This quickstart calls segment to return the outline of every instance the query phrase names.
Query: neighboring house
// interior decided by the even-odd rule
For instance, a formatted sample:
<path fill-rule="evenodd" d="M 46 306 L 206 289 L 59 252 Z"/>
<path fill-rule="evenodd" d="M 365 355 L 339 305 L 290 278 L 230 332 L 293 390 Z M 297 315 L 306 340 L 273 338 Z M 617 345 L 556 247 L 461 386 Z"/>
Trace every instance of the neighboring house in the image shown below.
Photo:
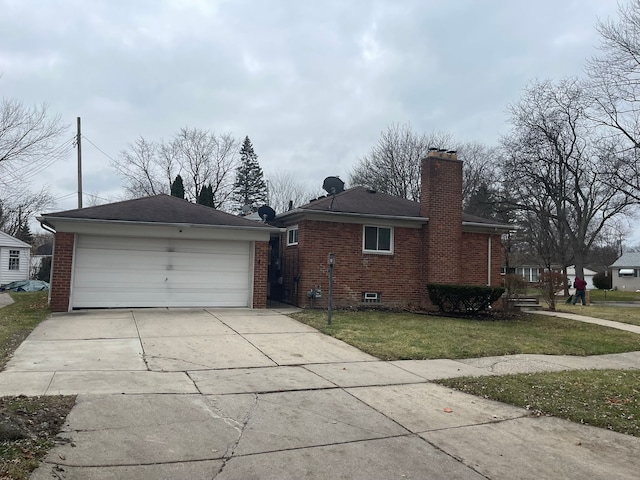
<path fill-rule="evenodd" d="M 267 301 L 267 271 L 270 234 L 279 232 L 276 228 L 167 195 L 157 195 L 128 201 L 41 215 L 38 219 L 44 228 L 55 233 L 54 242 L 50 304 L 53 311 L 67 311 L 76 308 L 170 307 L 242 307 L 265 308 Z"/>
<path fill-rule="evenodd" d="M 628 252 L 630 253 L 625 253 L 612 264 L 609 268 L 610 273 L 612 277 L 612 288 L 615 289 L 625 291 L 635 291 L 640 290 L 640 252 Z"/>
<path fill-rule="evenodd" d="M 48 258 L 52 258 L 53 250 L 53 242 L 48 242 L 39 246 L 32 252 L 30 265 L 31 265 L 30 277 L 35 279 L 35 276 L 39 271 L 43 261 Z M 50 279 L 45 279 L 46 282 Z"/>
<path fill-rule="evenodd" d="M 4 285 L 16 281 L 25 280 L 29 279 L 30 255 L 31 246 L 20 240 L 3 232 L 0 232 L 0 285 Z"/>
<path fill-rule="evenodd" d="M 586 290 L 595 289 L 593 282 L 593 277 L 598 273 L 585 267 L 583 270 L 584 275 L 584 279 L 587 283 Z M 573 283 L 576 277 L 575 270 L 575 265 L 567 267 L 567 275 L 570 288 L 573 287 Z"/>
<path fill-rule="evenodd" d="M 335 195 L 322 198 L 277 216 L 274 222 L 285 229 L 278 244 L 272 243 L 272 251 L 280 249 L 280 254 L 271 256 L 272 270 L 270 291 L 283 301 L 299 306 L 326 306 L 329 291 L 328 272 L 328 253 L 336 255 L 333 271 L 333 304 L 339 307 L 356 307 L 366 304 L 390 306 L 428 306 L 427 283 L 441 283 L 500 286 L 502 259 L 501 235 L 511 229 L 507 225 L 462 213 L 462 163 L 455 154 L 431 151 L 421 164 L 421 202 L 415 202 L 358 187 L 351 188 Z"/>

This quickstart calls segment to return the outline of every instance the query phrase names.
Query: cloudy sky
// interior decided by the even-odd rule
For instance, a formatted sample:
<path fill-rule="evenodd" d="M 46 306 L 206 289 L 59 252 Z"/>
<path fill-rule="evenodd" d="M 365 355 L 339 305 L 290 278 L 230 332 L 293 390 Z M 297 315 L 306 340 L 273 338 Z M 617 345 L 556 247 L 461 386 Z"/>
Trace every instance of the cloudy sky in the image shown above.
<path fill-rule="evenodd" d="M 69 138 L 75 133 L 76 117 L 82 116 L 84 191 L 111 200 L 122 194 L 120 179 L 108 163 L 140 135 L 150 140 L 168 139 L 184 125 L 251 139 L 265 174 L 278 170 L 291 172 L 316 190 L 327 175 L 338 175 L 346 180 L 353 164 L 375 144 L 382 130 L 392 123 L 410 123 L 414 132 L 446 131 L 461 141 L 475 140 L 492 146 L 506 130 L 506 105 L 517 100 L 530 80 L 582 75 L 585 59 L 596 53 L 596 20 L 616 16 L 616 0 L 385 0 L 127 0 L 0 0 L 0 95 L 33 104 L 45 102 L 70 125 Z M 76 174 L 75 151 L 71 150 L 66 158 L 49 167 L 35 183 L 47 183 L 58 200 L 57 210 L 76 207 Z"/>

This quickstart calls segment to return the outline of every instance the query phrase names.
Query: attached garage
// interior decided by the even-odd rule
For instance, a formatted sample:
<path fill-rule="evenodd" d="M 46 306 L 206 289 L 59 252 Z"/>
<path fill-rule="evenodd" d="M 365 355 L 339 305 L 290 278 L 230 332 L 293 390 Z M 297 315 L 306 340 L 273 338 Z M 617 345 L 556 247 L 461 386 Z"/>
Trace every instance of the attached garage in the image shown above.
<path fill-rule="evenodd" d="M 194 240 L 155 238 L 110 237 L 92 235 L 77 235 L 73 281 L 72 308 L 119 307 L 249 307 L 252 274 L 251 243 L 246 241 Z"/>
<path fill-rule="evenodd" d="M 55 231 L 51 294 L 51 306 L 54 311 L 91 308 L 167 307 L 266 307 L 266 272 L 268 261 L 268 240 L 274 228 L 262 223 L 242 218 L 165 195 L 158 196 L 44 215 L 39 218 L 43 227 Z"/>

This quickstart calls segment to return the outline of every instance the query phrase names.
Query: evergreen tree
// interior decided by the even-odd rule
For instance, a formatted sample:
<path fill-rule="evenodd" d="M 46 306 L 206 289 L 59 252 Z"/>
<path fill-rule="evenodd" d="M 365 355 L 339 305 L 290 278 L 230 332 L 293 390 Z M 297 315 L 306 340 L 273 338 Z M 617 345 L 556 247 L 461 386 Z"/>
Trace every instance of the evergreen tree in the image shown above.
<path fill-rule="evenodd" d="M 214 208 L 214 202 L 213 189 L 212 185 L 204 185 L 200 191 L 197 199 L 197 203 L 203 205 Z"/>
<path fill-rule="evenodd" d="M 267 203 L 267 186 L 263 176 L 263 172 L 258 162 L 258 157 L 254 150 L 251 142 L 248 136 L 246 136 L 240 151 L 240 163 L 236 171 L 236 177 L 232 199 L 238 211 L 241 211 L 243 206 L 250 206 L 254 212 L 260 206 Z"/>
<path fill-rule="evenodd" d="M 171 185 L 171 196 L 173 196 L 179 198 L 184 199 L 185 193 L 184 185 L 182 177 L 179 175 L 177 175 L 174 181 Z"/>
<path fill-rule="evenodd" d="M 20 240 L 31 245 L 32 244 L 34 239 L 29 226 L 28 223 L 23 223 L 16 234 L 15 237 Z"/>

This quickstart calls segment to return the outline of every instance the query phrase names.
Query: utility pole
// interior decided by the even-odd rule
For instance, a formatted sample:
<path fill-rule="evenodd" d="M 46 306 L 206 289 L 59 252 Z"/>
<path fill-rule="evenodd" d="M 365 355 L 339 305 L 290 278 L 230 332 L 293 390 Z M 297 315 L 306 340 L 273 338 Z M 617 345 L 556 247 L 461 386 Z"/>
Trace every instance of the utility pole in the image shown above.
<path fill-rule="evenodd" d="M 78 186 L 78 208 L 82 208 L 82 164 L 81 141 L 81 117 L 77 117 L 77 137 L 76 141 L 77 145 L 77 164 Z"/>

